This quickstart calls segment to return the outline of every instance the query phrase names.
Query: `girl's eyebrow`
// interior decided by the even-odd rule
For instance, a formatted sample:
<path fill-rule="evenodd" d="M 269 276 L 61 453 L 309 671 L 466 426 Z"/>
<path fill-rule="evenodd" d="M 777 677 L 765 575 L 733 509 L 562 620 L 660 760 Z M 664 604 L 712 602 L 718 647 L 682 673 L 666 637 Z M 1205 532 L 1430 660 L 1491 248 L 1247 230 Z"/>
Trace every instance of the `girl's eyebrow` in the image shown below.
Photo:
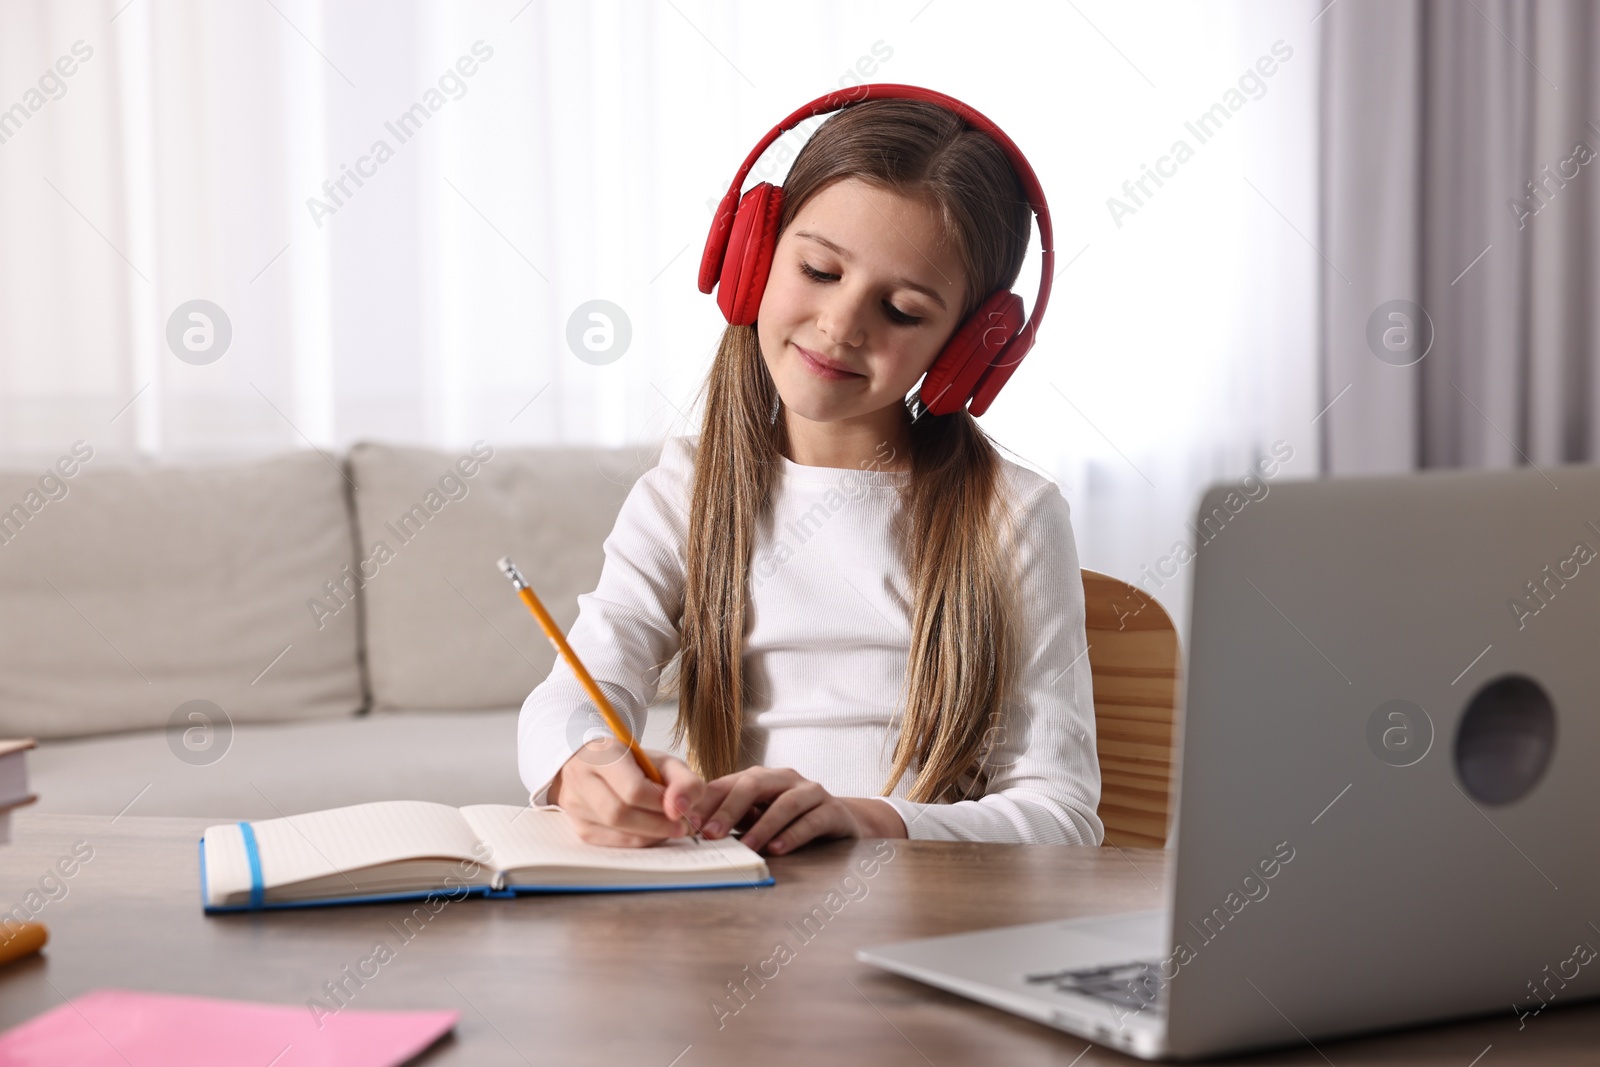
<path fill-rule="evenodd" d="M 930 298 L 943 310 L 948 309 L 945 301 L 936 291 L 929 287 L 909 279 L 893 279 L 891 284 L 918 292 Z M 818 234 L 808 231 L 796 231 L 795 236 L 814 241 L 833 251 L 847 262 L 852 258 L 850 253 L 832 241 Z"/>

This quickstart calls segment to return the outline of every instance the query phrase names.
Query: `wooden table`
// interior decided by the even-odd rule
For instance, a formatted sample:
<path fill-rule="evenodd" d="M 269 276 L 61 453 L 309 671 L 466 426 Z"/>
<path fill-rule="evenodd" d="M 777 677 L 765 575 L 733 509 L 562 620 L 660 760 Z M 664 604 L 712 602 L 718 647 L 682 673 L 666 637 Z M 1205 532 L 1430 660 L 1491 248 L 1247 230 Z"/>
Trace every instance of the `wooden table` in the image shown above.
<path fill-rule="evenodd" d="M 1166 855 L 1158 851 L 874 841 L 826 843 L 770 862 L 778 884 L 772 888 L 462 900 L 446 906 L 404 939 L 398 930 L 411 905 L 365 905 L 207 918 L 199 906 L 196 843 L 210 819 L 18 815 L 12 845 L 0 850 L 0 907 L 19 903 L 80 840 L 94 852 L 37 915 L 52 931 L 44 954 L 0 969 L 0 1026 L 8 1027 L 94 988 L 111 986 L 306 1005 L 315 996 L 330 1004 L 324 983 L 345 980 L 350 1008 L 459 1009 L 456 1032 L 418 1062 L 430 1065 L 607 1064 L 688 1067 L 710 1064 L 1053 1065 L 1061 1067 L 1138 1062 L 1083 1040 L 856 962 L 853 952 L 862 945 L 986 927 L 1159 905 Z M 1239 1060 L 1254 1064 L 1434 1064 L 1466 1067 L 1491 1044 L 1478 1066 L 1600 1063 L 1600 1005 L 1546 1011 L 1519 1033 L 1511 1013 L 1467 1024 L 1425 1028 L 1376 1038 L 1305 1045 Z M 345 978 L 381 941 L 394 953 L 362 986 Z M 887 855 L 867 878 L 858 863 Z M 729 983 L 747 989 L 743 1002 L 730 994 Z"/>

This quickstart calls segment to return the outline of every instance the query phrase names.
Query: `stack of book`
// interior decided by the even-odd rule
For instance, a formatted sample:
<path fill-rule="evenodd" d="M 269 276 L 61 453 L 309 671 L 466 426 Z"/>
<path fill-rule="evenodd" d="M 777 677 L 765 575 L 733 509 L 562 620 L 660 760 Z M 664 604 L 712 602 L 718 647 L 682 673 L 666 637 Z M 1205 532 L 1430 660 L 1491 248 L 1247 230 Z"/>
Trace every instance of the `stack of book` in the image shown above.
<path fill-rule="evenodd" d="M 34 739 L 0 740 L 0 845 L 10 841 L 10 815 L 14 808 L 33 802 L 37 797 L 29 792 L 26 762 L 26 751 L 35 747 Z"/>

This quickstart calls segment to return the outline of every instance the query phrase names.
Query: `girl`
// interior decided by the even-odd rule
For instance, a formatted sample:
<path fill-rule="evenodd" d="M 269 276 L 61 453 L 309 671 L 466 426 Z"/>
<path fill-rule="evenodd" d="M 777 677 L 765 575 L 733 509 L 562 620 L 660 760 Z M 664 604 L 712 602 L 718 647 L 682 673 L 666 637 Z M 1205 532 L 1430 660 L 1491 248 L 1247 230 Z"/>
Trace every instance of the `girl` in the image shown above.
<path fill-rule="evenodd" d="M 1024 261 L 1031 215 L 1020 181 L 1000 146 L 952 110 L 917 99 L 870 99 L 833 113 L 798 154 L 783 187 L 779 234 L 754 325 L 727 327 L 705 385 L 706 408 L 699 436 L 670 438 L 657 465 L 635 483 L 604 546 L 606 558 L 596 591 L 582 597 L 569 640 L 617 709 L 641 732 L 663 668 L 678 653 L 676 745 L 686 740 L 689 763 L 652 752 L 667 786 L 653 785 L 605 730 L 562 660 L 526 700 L 519 721 L 519 770 L 535 804 L 560 804 L 585 841 L 644 847 L 686 833 L 682 816 L 712 839 L 741 827 L 746 846 L 782 854 L 817 839 L 859 836 L 1098 844 L 1103 838 L 1081 579 L 1067 503 L 1055 484 L 1002 457 L 968 411 L 913 415 L 905 400 L 959 326 L 992 292 L 1009 290 Z"/>

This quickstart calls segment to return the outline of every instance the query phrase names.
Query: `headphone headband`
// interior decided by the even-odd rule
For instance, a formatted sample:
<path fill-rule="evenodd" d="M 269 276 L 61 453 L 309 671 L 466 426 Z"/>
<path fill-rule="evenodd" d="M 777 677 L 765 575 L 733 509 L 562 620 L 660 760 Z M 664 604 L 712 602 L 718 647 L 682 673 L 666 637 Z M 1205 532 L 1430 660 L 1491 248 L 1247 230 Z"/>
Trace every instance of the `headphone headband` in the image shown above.
<path fill-rule="evenodd" d="M 1026 321 L 1005 346 L 1005 365 L 1013 366 L 1031 349 L 1038 325 L 1047 306 L 1054 272 L 1053 234 L 1048 207 L 1041 187 L 1030 164 L 1010 138 L 985 116 L 953 97 L 921 87 L 894 83 L 873 83 L 837 90 L 805 104 L 770 130 L 748 155 L 718 206 L 697 281 L 701 292 L 709 294 L 718 284 L 724 250 L 740 204 L 742 184 L 760 157 L 774 141 L 806 119 L 874 99 L 906 99 L 935 104 L 956 113 L 971 126 L 992 139 L 1004 151 L 1022 185 L 1039 228 L 1042 258 L 1040 286 Z"/>

